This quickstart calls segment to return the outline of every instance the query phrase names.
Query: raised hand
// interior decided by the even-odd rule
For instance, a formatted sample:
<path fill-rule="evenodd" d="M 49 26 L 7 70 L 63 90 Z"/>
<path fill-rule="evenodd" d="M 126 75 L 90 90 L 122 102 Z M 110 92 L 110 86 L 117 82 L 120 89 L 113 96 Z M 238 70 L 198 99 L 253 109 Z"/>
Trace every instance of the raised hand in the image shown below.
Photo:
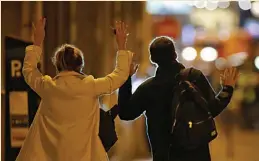
<path fill-rule="evenodd" d="M 117 21 L 115 26 L 116 34 L 116 39 L 118 47 L 118 50 L 125 50 L 126 48 L 127 38 L 128 34 L 126 24 L 124 22 L 118 21 Z"/>
<path fill-rule="evenodd" d="M 221 75 L 221 83 L 224 85 L 228 85 L 234 87 L 235 87 L 235 85 L 239 76 L 240 75 L 238 70 L 236 69 L 238 68 L 231 67 L 233 68 L 228 68 L 224 70 L 224 73 L 225 74 Z"/>
<path fill-rule="evenodd" d="M 33 23 L 33 29 L 34 45 L 41 46 L 41 45 L 44 40 L 45 36 L 45 30 L 46 18 L 41 18 L 41 19 L 37 21 L 35 25 Z"/>

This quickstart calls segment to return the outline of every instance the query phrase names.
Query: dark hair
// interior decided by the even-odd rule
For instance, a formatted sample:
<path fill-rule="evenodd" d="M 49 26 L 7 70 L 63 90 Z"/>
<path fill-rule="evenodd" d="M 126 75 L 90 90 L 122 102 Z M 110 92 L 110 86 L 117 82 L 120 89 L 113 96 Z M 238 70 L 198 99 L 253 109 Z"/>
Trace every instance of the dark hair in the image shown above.
<path fill-rule="evenodd" d="M 161 36 L 155 38 L 151 41 L 149 49 L 151 61 L 161 66 L 165 65 L 170 64 L 177 59 L 177 55 L 175 51 L 174 41 L 169 37 L 165 36 Z"/>
<path fill-rule="evenodd" d="M 64 44 L 56 50 L 56 51 L 53 58 L 52 59 L 53 63 L 56 68 L 58 72 L 65 71 L 72 71 L 81 72 L 84 66 L 84 58 L 83 54 L 80 49 L 79 49 L 72 45 L 68 44 Z"/>

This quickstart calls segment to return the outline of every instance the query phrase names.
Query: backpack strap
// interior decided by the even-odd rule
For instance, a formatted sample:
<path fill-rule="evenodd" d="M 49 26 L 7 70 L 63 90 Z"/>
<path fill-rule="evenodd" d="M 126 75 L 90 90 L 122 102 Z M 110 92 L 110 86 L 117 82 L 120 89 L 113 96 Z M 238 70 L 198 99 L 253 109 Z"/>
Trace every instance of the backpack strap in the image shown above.
<path fill-rule="evenodd" d="M 181 70 L 179 74 L 180 78 L 179 83 L 180 86 L 180 83 L 185 81 L 189 84 L 193 86 L 196 90 L 193 98 L 195 102 L 199 103 L 203 109 L 209 112 L 208 108 L 206 107 L 207 101 L 202 97 L 201 92 L 197 88 L 194 83 L 195 82 L 197 77 L 198 77 L 198 72 L 194 72 L 196 71 L 192 68 L 188 68 Z M 184 88 L 176 88 L 177 91 L 174 91 L 175 96 L 174 94 L 172 101 L 172 107 L 175 107 L 175 109 L 172 108 L 172 125 L 171 134 L 173 134 L 176 123 L 178 118 L 177 116 L 177 112 L 179 109 L 183 100 L 180 100 L 180 98 L 184 91 L 182 89 Z"/>
<path fill-rule="evenodd" d="M 182 81 L 189 80 L 190 76 L 192 73 L 193 68 L 185 68 L 187 69 L 183 69 L 180 73 L 180 80 Z"/>
<path fill-rule="evenodd" d="M 199 76 L 199 72 L 195 69 L 191 67 L 192 68 L 187 68 L 180 71 L 179 76 L 180 74 L 180 81 L 187 81 L 192 82 L 192 83 L 196 81 L 196 80 Z"/>

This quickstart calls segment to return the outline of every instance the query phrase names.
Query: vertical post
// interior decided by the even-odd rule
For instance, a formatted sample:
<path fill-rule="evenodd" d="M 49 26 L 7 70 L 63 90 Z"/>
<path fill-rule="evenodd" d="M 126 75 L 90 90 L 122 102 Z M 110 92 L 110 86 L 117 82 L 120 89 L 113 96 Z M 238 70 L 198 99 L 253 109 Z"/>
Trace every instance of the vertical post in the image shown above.
<path fill-rule="evenodd" d="M 104 13 L 106 16 L 104 20 L 104 26 L 103 30 L 104 32 L 102 36 L 103 36 L 103 41 L 105 42 L 104 50 L 104 56 L 102 61 L 104 65 L 103 66 L 104 74 L 108 74 L 112 69 L 114 66 L 114 62 L 115 54 L 111 52 L 116 50 L 112 49 L 114 46 L 114 37 L 112 33 L 112 30 L 110 29 L 110 25 L 114 26 L 113 25 L 113 23 L 111 24 L 111 20 L 112 22 L 111 15 L 111 3 L 113 3 L 114 2 L 110 2 L 106 1 L 104 7 Z"/>
<path fill-rule="evenodd" d="M 115 20 L 120 20 L 121 18 L 121 2 L 119 1 L 114 1 L 115 6 L 114 4 L 114 10 Z"/>
<path fill-rule="evenodd" d="M 56 71 L 55 67 L 51 65 L 52 63 L 51 59 L 50 59 L 53 55 L 54 50 L 63 43 L 66 42 L 70 42 L 70 32 L 69 34 L 70 27 L 69 2 L 65 2 L 53 1 L 51 2 L 42 2 L 43 4 L 44 17 L 45 15 L 47 19 L 47 24 L 45 28 L 46 32 L 45 37 L 45 39 L 49 41 L 44 41 L 44 56 L 45 54 L 44 62 L 45 66 L 44 67 L 45 71 L 48 75 L 52 76 L 56 75 Z M 56 14 L 52 14 L 54 10 Z"/>
<path fill-rule="evenodd" d="M 36 3 L 35 1 L 34 10 L 35 17 L 34 18 L 34 22 L 40 19 L 43 15 L 43 7 L 42 7 L 43 5 L 41 1 L 37 1 Z M 41 65 L 41 70 L 44 74 L 44 56 L 45 55 L 43 54 L 42 54 L 40 63 Z M 44 49 L 44 44 L 43 42 L 42 46 L 42 50 L 43 48 Z M 32 31 L 31 29 L 31 33 L 32 35 Z M 44 50 L 43 51 L 43 53 L 45 52 L 44 51 Z"/>
<path fill-rule="evenodd" d="M 152 16 L 147 13 L 145 9 L 143 9 L 142 15 L 143 13 L 142 30 L 142 43 L 143 41 L 142 50 L 141 65 L 139 71 L 139 75 L 145 75 L 145 74 L 147 70 L 150 65 L 150 63 L 148 51 L 149 44 L 152 38 Z M 142 3 L 146 3 L 144 0 Z M 147 4 L 143 4 L 144 7 Z"/>
<path fill-rule="evenodd" d="M 21 31 L 21 38 L 25 40 L 31 40 L 30 33 L 31 33 L 30 29 L 31 31 L 30 12 L 31 11 L 30 4 L 32 2 L 27 1 L 23 1 L 22 3 L 21 16 L 21 26 L 22 24 Z"/>
<path fill-rule="evenodd" d="M 73 45 L 76 41 L 77 37 L 77 30 L 76 15 L 77 3 L 75 1 L 71 1 L 70 4 L 70 21 L 71 19 L 70 28 L 70 40 Z"/>

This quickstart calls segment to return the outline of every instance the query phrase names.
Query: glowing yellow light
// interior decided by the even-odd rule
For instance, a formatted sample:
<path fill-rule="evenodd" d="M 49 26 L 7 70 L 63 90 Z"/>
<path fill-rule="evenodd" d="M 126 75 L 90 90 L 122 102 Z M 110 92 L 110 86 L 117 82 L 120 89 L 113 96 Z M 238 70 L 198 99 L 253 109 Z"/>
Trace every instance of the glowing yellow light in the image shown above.
<path fill-rule="evenodd" d="M 200 55 L 202 59 L 202 60 L 210 62 L 211 61 L 213 61 L 217 59 L 218 55 L 218 54 L 217 50 L 211 47 L 206 47 L 202 49 Z"/>
<path fill-rule="evenodd" d="M 187 61 L 192 61 L 196 58 L 197 54 L 197 51 L 192 47 L 187 47 L 183 49 L 182 54 L 183 59 L 185 59 Z"/>

